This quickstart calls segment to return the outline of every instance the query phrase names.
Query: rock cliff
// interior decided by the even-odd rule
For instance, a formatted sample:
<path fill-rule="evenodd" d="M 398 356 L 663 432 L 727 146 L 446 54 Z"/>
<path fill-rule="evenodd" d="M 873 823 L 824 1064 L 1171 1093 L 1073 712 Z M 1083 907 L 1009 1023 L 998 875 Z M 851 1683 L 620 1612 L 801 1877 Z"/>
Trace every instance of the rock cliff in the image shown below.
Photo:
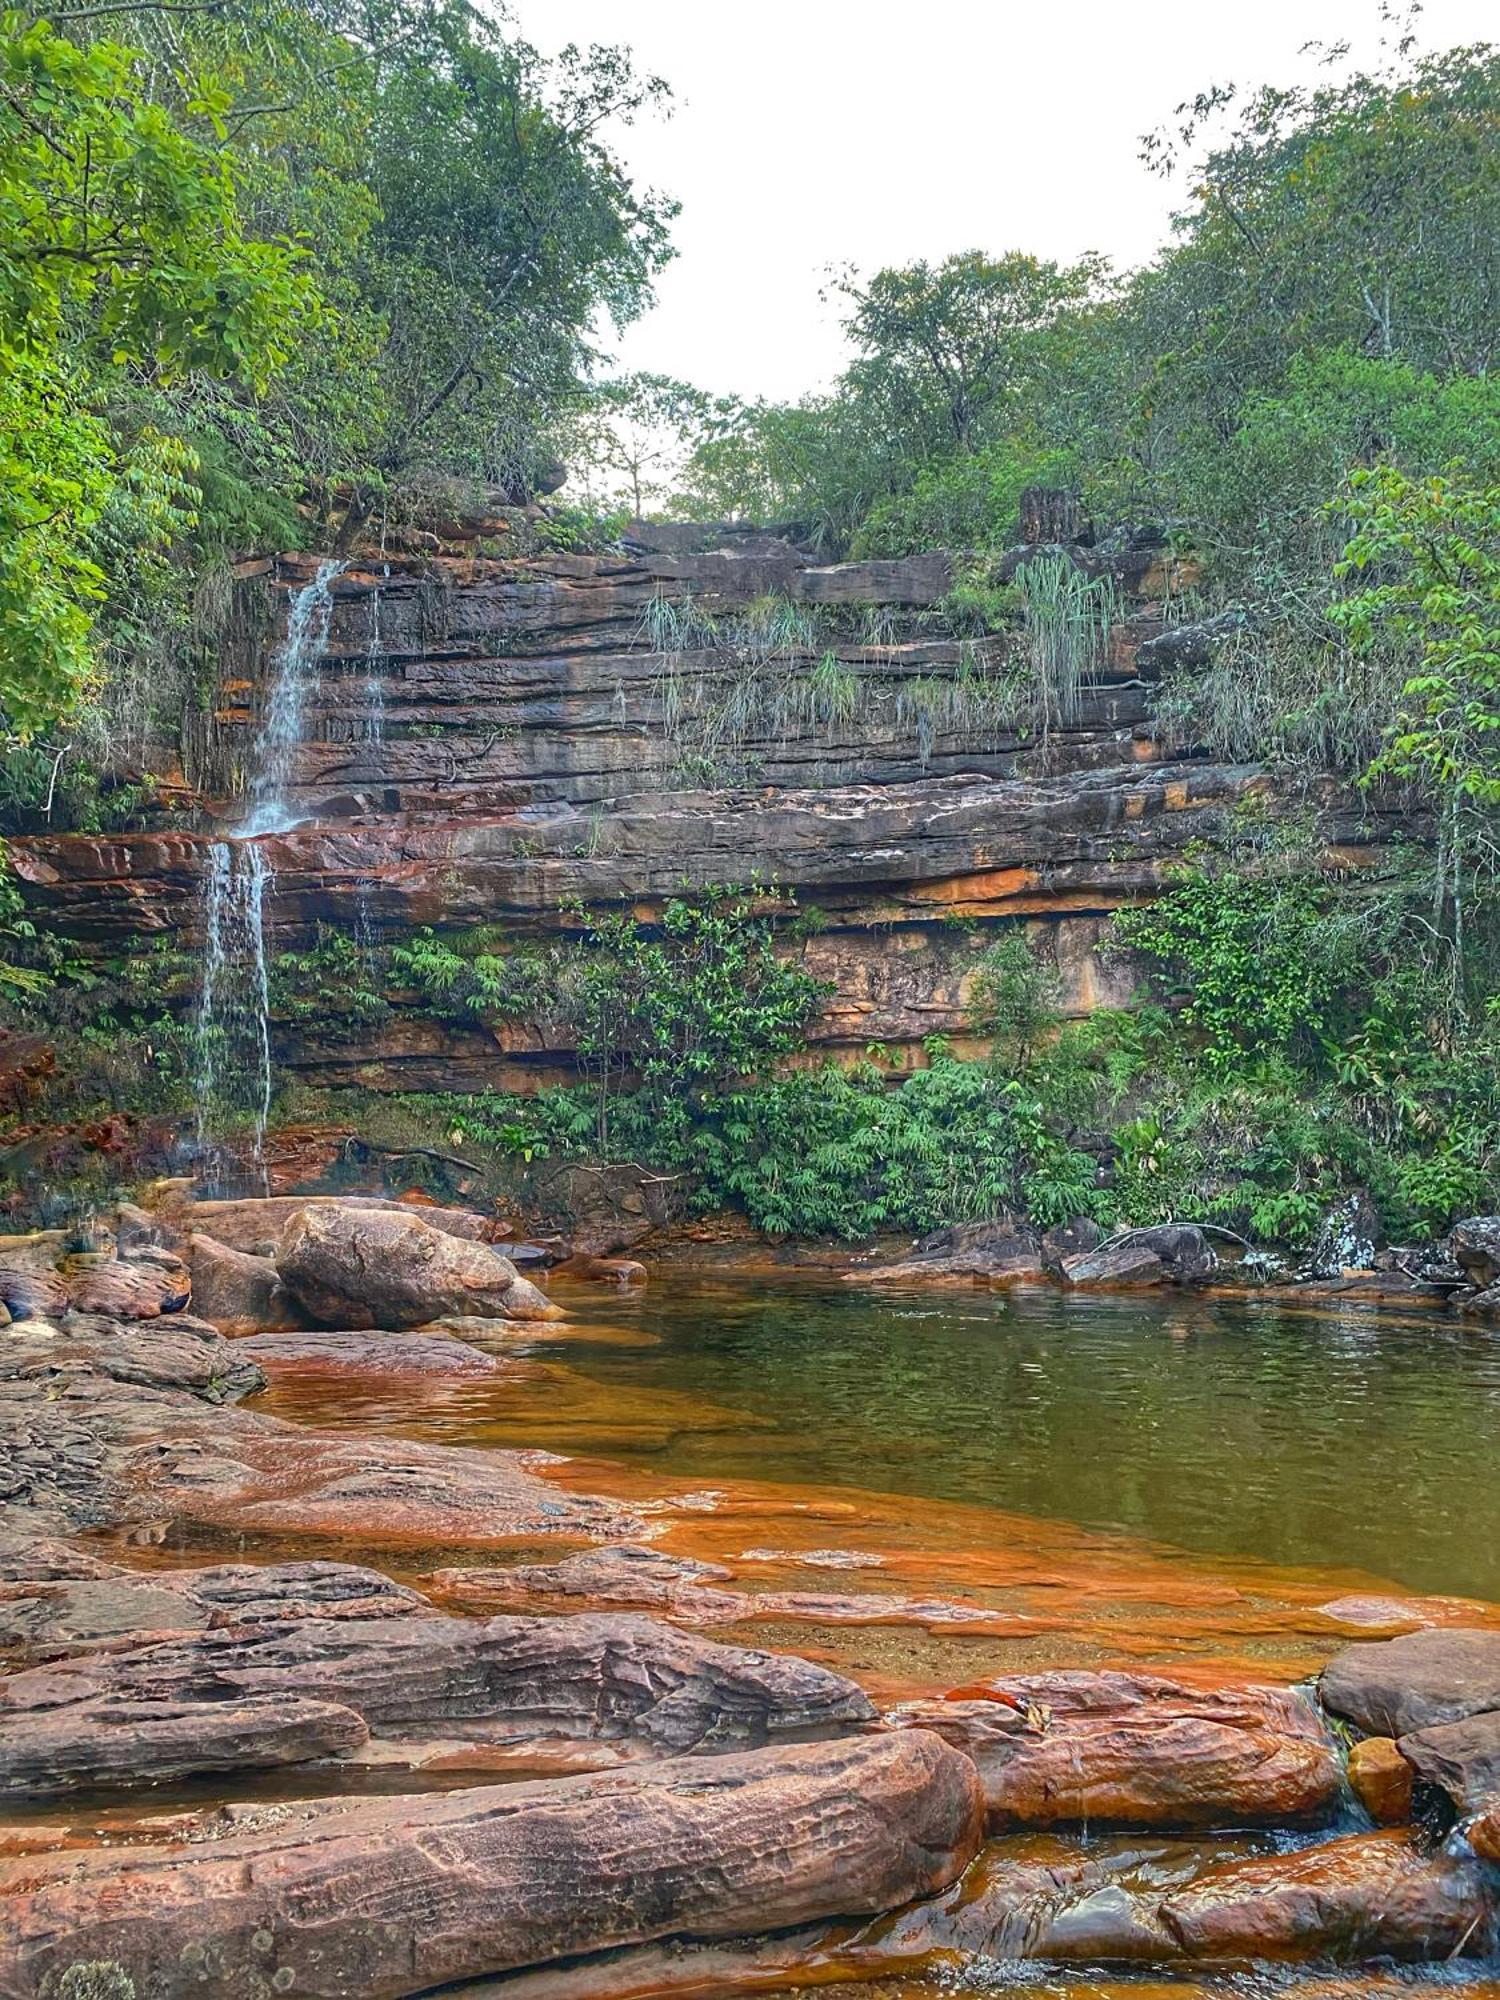
<path fill-rule="evenodd" d="M 265 839 L 267 931 L 278 950 L 303 947 L 322 927 L 389 941 L 421 927 L 516 936 L 568 928 L 568 906 L 650 908 L 681 889 L 759 879 L 792 891 L 823 920 L 803 946 L 809 971 L 834 989 L 812 1036 L 827 1051 L 882 1044 L 909 1061 L 931 1033 L 962 1035 L 976 929 L 1024 920 L 1077 1011 L 1123 994 L 1129 977 L 1095 951 L 1112 911 L 1153 893 L 1189 850 L 1253 795 L 1277 806 L 1277 787 L 1261 766 L 1226 765 L 1162 735 L 1150 699 L 1173 616 L 1180 566 L 1159 547 L 1021 549 L 1008 567 L 1047 552 L 1106 582 L 1111 617 L 1097 664 L 1052 712 L 1028 685 L 1022 638 L 967 637 L 951 608 L 953 565 L 946 555 L 824 566 L 780 536 L 680 528 L 642 529 L 622 552 L 501 560 L 473 553 L 349 561 L 333 581 L 326 640 L 305 670 L 284 792 L 294 825 Z M 213 715 L 155 753 L 167 797 L 186 806 L 163 830 L 109 836 L 36 836 L 11 843 L 15 873 L 46 923 L 102 958 L 159 938 L 192 952 L 202 940 L 206 847 L 235 814 L 234 786 L 262 724 L 293 595 L 316 573 L 316 558 L 299 555 L 246 565 L 240 588 L 265 614 L 226 655 Z M 440 1023 L 396 992 L 390 1019 L 355 1039 L 278 1023 L 277 1063 L 314 1084 L 405 1090 L 522 1089 L 555 1080 L 568 1059 L 541 1023 L 472 1029 Z M 1311 798 L 1331 860 L 1357 868 L 1384 835 L 1365 809 L 1323 786 Z"/>

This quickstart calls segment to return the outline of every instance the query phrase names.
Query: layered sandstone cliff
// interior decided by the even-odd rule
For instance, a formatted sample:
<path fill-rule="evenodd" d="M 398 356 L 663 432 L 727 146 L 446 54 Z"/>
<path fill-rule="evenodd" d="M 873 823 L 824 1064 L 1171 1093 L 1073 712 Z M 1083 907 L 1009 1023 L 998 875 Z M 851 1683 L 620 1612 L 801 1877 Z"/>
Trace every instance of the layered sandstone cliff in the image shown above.
<path fill-rule="evenodd" d="M 671 894 L 717 883 L 774 882 L 820 913 L 823 926 L 802 945 L 809 969 L 835 989 L 812 1038 L 829 1050 L 881 1044 L 911 1060 L 931 1033 L 962 1035 L 977 930 L 1024 920 L 1075 1010 L 1124 996 L 1129 976 L 1096 952 L 1112 911 L 1150 894 L 1249 797 L 1282 803 L 1265 769 L 1222 763 L 1162 736 L 1151 703 L 1178 576 L 1166 551 L 1149 543 L 1051 551 L 1109 583 L 1116 610 L 1106 651 L 1070 701 L 1050 711 L 1028 689 L 1023 637 L 966 638 L 951 613 L 952 564 L 946 555 L 826 566 L 778 536 L 677 528 L 642 531 L 624 552 L 505 561 L 474 555 L 352 559 L 334 579 L 326 640 L 304 674 L 297 742 L 284 779 L 291 830 L 265 836 L 266 927 L 275 949 L 304 948 L 323 928 L 390 941 L 422 927 L 520 938 L 576 925 L 576 906 L 650 911 Z M 201 940 L 206 849 L 235 820 L 235 798 L 202 796 L 165 832 L 16 839 L 13 866 L 44 922 L 103 957 L 163 938 L 192 952 Z M 279 1024 L 278 1062 L 313 1082 L 390 1089 L 531 1088 L 567 1063 L 542 1023 L 487 1029 L 441 1023 L 396 991 L 391 1020 L 356 1038 Z M 246 567 L 266 614 L 254 641 L 226 656 L 212 727 L 184 730 L 204 770 L 243 774 L 264 715 L 290 603 L 318 566 L 300 554 Z M 1333 858 L 1357 867 L 1383 835 L 1365 811 L 1327 788 L 1312 795 Z"/>

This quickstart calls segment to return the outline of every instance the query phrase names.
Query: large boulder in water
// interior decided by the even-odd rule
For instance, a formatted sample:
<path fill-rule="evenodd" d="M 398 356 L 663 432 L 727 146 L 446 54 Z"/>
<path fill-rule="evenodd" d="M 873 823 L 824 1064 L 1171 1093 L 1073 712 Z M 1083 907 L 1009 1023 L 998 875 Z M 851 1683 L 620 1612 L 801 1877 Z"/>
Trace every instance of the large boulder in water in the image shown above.
<path fill-rule="evenodd" d="M 286 1225 L 275 1262 L 283 1284 L 314 1319 L 339 1328 L 414 1328 L 451 1314 L 529 1320 L 561 1317 L 561 1312 L 504 1257 L 482 1244 L 453 1237 L 410 1212 L 319 1206 L 299 1210 Z"/>

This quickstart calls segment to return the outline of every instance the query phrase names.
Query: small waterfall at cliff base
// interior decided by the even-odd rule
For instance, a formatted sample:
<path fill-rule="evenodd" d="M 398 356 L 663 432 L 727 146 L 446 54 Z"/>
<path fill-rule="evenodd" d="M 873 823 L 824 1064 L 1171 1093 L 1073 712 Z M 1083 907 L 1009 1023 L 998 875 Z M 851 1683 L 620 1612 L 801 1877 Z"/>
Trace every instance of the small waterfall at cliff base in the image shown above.
<path fill-rule="evenodd" d="M 328 560 L 290 601 L 286 636 L 274 657 L 264 716 L 255 741 L 246 813 L 239 830 L 207 847 L 202 890 L 203 965 L 194 1025 L 193 1077 L 200 1153 L 217 1179 L 228 1171 L 227 1150 L 219 1146 L 229 1126 L 249 1121 L 251 1175 L 265 1185 L 264 1141 L 273 1090 L 267 909 L 276 879 L 264 842 L 295 827 L 298 819 L 288 796 L 297 749 L 302 741 L 306 687 L 327 649 L 334 583 L 345 565 Z"/>

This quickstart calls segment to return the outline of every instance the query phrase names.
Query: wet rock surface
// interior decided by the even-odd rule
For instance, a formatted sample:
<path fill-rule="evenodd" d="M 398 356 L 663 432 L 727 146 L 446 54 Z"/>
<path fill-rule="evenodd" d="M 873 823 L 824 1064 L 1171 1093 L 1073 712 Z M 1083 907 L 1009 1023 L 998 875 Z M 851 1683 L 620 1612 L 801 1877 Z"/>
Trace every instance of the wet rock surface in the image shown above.
<path fill-rule="evenodd" d="M 966 1864 L 978 1843 L 980 1812 L 972 1767 L 932 1736 L 793 1746 L 720 1759 L 675 1760 L 629 1772 L 346 1806 L 197 1848 L 128 1849 L 0 1862 L 1 1992 L 9 2000 L 35 2000 L 51 1975 L 80 1960 L 112 1960 L 160 2000 L 210 1989 L 224 2000 L 256 2000 L 267 1991 L 387 2000 L 452 1981 L 679 1933 L 715 1938 L 886 1909 L 945 1886 Z"/>
<path fill-rule="evenodd" d="M 777 1620 L 836 1625 L 898 1625 L 1005 1632 L 1021 1621 L 975 1603 L 871 1593 L 770 1590 L 750 1591 L 722 1587 L 735 1574 L 729 1568 L 670 1556 L 650 1548 L 627 1545 L 581 1552 L 550 1565 L 518 1565 L 507 1568 L 452 1568 L 436 1571 L 429 1582 L 436 1597 L 457 1607 L 475 1610 L 540 1609 L 564 1603 L 658 1609 L 666 1616 L 692 1624 L 713 1625 Z"/>
<path fill-rule="evenodd" d="M 1340 1652 L 1324 1670 L 1318 1687 L 1325 1706 L 1373 1734 L 1398 1737 L 1438 1724 L 1454 1722 L 1500 1708 L 1500 1632 L 1451 1628 L 1412 1632 L 1389 1640 L 1351 1646 Z"/>
<path fill-rule="evenodd" d="M 507 1362 L 454 1337 L 410 1331 L 344 1331 L 321 1329 L 256 1334 L 236 1341 L 236 1351 L 273 1374 L 279 1369 L 327 1371 L 380 1377 L 423 1376 L 494 1376 L 506 1373 Z"/>
<path fill-rule="evenodd" d="M 904 1704 L 889 1718 L 899 1726 L 931 1728 L 972 1757 L 980 1771 L 992 1824 L 1038 1827 L 1082 1823 L 1160 1828 L 1295 1823 L 1328 1815 L 1337 1797 L 1342 1773 L 1330 1734 L 1312 1706 L 1294 1693 L 1276 1688 L 1226 1687 L 1206 1692 L 1150 1675 L 1117 1673 L 1057 1673 L 1015 1677 L 963 1692 L 981 1698 Z"/>
<path fill-rule="evenodd" d="M 1485 1955 L 1493 1946 L 1494 1884 L 1488 1870 L 1470 1856 L 1441 1849 L 1430 1853 L 1405 1833 L 1389 1831 L 1326 1842 L 1299 1852 L 1226 1863 L 1163 1899 L 1161 1916 L 1189 1958 L 1233 1963 L 1266 1959 L 1353 1962 L 1382 1957 L 1416 1960 Z"/>
<path fill-rule="evenodd" d="M 181 1774 L 177 1734 L 190 1738 L 189 1713 L 197 1707 L 206 1725 L 228 1703 L 329 1702 L 353 1713 L 365 1730 L 386 1738 L 445 1736 L 508 1743 L 559 1738 L 603 1743 L 625 1758 L 758 1747 L 781 1738 L 845 1734 L 873 1719 L 873 1706 L 852 1682 L 796 1657 L 716 1645 L 644 1619 L 626 1616 L 476 1621 L 407 1615 L 395 1617 L 291 1620 L 247 1628 L 239 1624 L 27 1668 L 0 1682 L 0 1791 L 27 1796 L 52 1795 L 87 1783 L 91 1755 L 113 1782 L 142 1784 Z M 168 1704 L 173 1735 L 165 1749 L 146 1733 L 111 1757 L 106 1750 L 153 1704 Z M 194 1769 L 223 1768 L 212 1749 L 199 1752 Z"/>

